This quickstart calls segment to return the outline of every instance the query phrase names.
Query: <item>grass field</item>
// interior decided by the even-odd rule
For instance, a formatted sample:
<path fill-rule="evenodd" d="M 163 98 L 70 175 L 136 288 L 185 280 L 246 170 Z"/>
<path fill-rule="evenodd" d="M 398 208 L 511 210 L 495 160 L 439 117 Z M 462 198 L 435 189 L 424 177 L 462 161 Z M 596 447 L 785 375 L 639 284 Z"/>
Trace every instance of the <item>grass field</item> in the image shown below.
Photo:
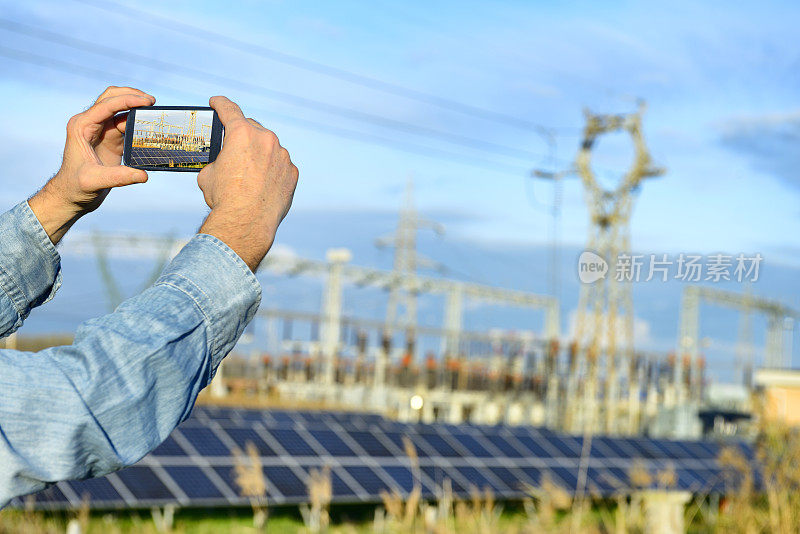
<path fill-rule="evenodd" d="M 80 512 L 59 513 L 29 512 L 14 510 L 0 511 L 0 534 L 62 534 L 66 531 L 68 522 L 73 519 L 82 526 L 81 534 L 146 534 L 162 532 L 158 530 L 150 512 L 146 511 L 84 514 L 82 518 Z M 264 529 L 256 529 L 253 525 L 253 515 L 251 509 L 219 510 L 207 510 L 189 509 L 176 511 L 173 527 L 167 532 L 179 534 L 212 534 L 225 533 L 240 534 L 262 532 L 281 534 L 286 533 L 308 532 L 297 508 L 283 508 L 270 511 L 270 516 Z M 336 507 L 331 511 L 331 524 L 327 531 L 332 534 L 352 534 L 375 533 L 374 506 Z M 517 505 L 499 515 L 494 532 L 533 532 L 527 529 L 528 519 L 522 507 Z M 404 532 L 395 528 L 387 527 L 386 532 Z M 468 528 L 462 532 L 479 532 Z"/>

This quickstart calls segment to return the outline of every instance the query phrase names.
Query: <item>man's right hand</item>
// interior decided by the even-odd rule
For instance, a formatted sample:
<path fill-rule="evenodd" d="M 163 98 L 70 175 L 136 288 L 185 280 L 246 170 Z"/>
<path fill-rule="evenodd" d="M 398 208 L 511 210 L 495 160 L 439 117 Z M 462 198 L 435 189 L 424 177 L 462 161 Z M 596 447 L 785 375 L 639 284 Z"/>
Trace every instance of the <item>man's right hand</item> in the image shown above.
<path fill-rule="evenodd" d="M 103 202 L 111 188 L 145 182 L 148 174 L 142 170 L 120 165 L 122 155 L 127 113 L 118 113 L 137 107 L 154 105 L 155 101 L 153 96 L 135 88 L 110 86 L 106 89 L 89 109 L 72 117 L 67 124 L 67 135 L 61 169 L 29 201 L 30 207 L 55 245 L 59 241 L 75 221 L 85 214 L 94 210 Z"/>
<path fill-rule="evenodd" d="M 298 169 L 291 161 L 287 150 L 280 145 L 276 135 L 251 118 L 246 118 L 237 104 L 222 95 L 210 98 L 210 104 L 216 111 L 225 129 L 224 145 L 216 160 L 204 168 L 198 175 L 198 184 L 211 211 L 199 232 L 216 236 L 233 249 L 254 272 L 272 245 L 278 227 L 290 208 L 298 179 Z"/>

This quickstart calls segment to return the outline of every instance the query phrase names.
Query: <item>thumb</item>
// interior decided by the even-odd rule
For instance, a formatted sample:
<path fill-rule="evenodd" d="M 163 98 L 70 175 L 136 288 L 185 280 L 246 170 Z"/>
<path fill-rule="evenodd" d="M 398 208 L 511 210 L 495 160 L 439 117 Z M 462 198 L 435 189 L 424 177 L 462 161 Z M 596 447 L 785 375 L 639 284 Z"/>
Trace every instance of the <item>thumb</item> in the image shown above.
<path fill-rule="evenodd" d="M 145 183 L 148 179 L 148 175 L 144 170 L 123 166 L 109 166 L 95 165 L 89 169 L 83 183 L 83 189 L 89 191 L 96 191 L 102 189 L 125 186 L 137 183 Z"/>

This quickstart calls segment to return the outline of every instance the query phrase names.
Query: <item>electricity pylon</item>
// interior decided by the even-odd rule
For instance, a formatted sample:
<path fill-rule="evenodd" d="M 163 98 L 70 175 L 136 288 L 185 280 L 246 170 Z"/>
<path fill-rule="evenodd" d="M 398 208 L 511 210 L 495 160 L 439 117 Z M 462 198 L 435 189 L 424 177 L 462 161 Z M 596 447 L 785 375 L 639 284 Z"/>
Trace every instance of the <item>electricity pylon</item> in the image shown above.
<path fill-rule="evenodd" d="M 406 278 L 415 276 L 419 267 L 428 267 L 441 268 L 441 265 L 428 259 L 417 253 L 416 246 L 417 231 L 421 228 L 430 228 L 439 235 L 444 234 L 444 228 L 441 224 L 421 218 L 415 208 L 413 198 L 413 180 L 409 179 L 406 189 L 403 207 L 401 209 L 398 225 L 394 234 L 379 238 L 376 242 L 377 247 L 385 247 L 389 246 L 394 248 L 393 273 L 399 277 Z M 404 291 L 398 286 L 393 286 L 390 291 L 385 322 L 385 335 L 391 336 L 396 326 L 403 327 L 413 339 L 417 319 L 417 295 L 412 291 Z M 404 312 L 402 318 L 398 318 L 400 306 Z"/>
<path fill-rule="evenodd" d="M 184 245 L 185 241 L 169 237 L 152 238 L 133 234 L 111 234 L 95 232 L 91 236 L 91 244 L 95 254 L 99 271 L 106 290 L 108 310 L 113 312 L 124 299 L 123 291 L 120 287 L 110 268 L 108 260 L 108 249 L 114 246 L 127 247 L 131 258 L 141 259 L 140 251 L 155 252 L 155 262 L 150 273 L 141 286 L 142 291 L 154 283 L 169 260 Z M 70 244 L 77 249 L 86 245 L 78 238 L 70 240 Z"/>
<path fill-rule="evenodd" d="M 582 143 L 575 164 L 582 181 L 590 217 L 590 225 L 587 248 L 608 261 L 609 271 L 605 276 L 590 284 L 582 284 L 579 302 L 575 337 L 580 363 L 587 367 L 588 375 L 583 391 L 581 426 L 583 431 L 596 431 L 602 428 L 609 433 L 617 432 L 619 393 L 618 389 L 619 367 L 633 360 L 633 306 L 630 279 L 625 277 L 618 278 L 614 268 L 621 253 L 630 254 L 630 219 L 634 197 L 643 179 L 663 174 L 665 170 L 654 166 L 642 134 L 642 114 L 645 106 L 641 102 L 639 109 L 632 114 L 594 114 L 587 110 Z M 605 189 L 599 183 L 591 167 L 591 152 L 598 137 L 604 134 L 623 130 L 631 136 L 635 150 L 634 162 L 614 189 Z M 599 384 L 599 362 L 602 358 L 605 364 L 605 420 L 601 428 L 598 410 Z"/>

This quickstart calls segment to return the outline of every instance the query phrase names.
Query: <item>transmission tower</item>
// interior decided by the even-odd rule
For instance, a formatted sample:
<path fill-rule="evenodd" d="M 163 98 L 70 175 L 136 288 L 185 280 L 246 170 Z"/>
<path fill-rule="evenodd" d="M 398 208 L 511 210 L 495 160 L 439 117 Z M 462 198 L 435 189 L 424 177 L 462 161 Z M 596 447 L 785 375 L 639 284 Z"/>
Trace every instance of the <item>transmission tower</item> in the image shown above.
<path fill-rule="evenodd" d="M 642 116 L 645 105 L 641 103 L 639 109 L 631 114 L 594 114 L 587 110 L 582 144 L 576 159 L 576 168 L 581 178 L 590 217 L 590 225 L 587 248 L 605 259 L 609 266 L 608 274 L 593 283 L 582 285 L 578 309 L 575 339 L 581 364 L 587 367 L 588 378 L 584 384 L 581 423 L 584 431 L 595 431 L 602 428 L 608 433 L 618 433 L 618 419 L 620 367 L 627 368 L 633 357 L 633 307 L 630 280 L 624 277 L 618 281 L 614 268 L 621 253 L 630 253 L 630 219 L 634 197 L 643 179 L 663 174 L 664 170 L 654 166 L 642 134 Z M 632 139 L 636 153 L 632 166 L 623 176 L 615 188 L 608 190 L 600 185 L 591 167 L 591 153 L 599 135 L 618 131 L 628 132 Z M 599 420 L 599 359 L 605 363 L 604 423 Z"/>
<path fill-rule="evenodd" d="M 151 271 L 141 286 L 141 291 L 154 283 L 169 260 L 184 245 L 185 241 L 170 237 L 154 238 L 132 234 L 115 234 L 95 232 L 88 236 L 79 236 L 70 240 L 70 247 L 76 250 L 85 252 L 89 244 L 94 251 L 98 268 L 106 291 L 108 310 L 113 312 L 124 299 L 124 292 L 111 270 L 108 259 L 108 250 L 113 247 L 127 247 L 129 258 L 142 259 L 142 253 L 154 252 L 154 264 Z"/>
<path fill-rule="evenodd" d="M 407 278 L 415 276 L 419 267 L 430 267 L 441 268 L 439 264 L 417 253 L 416 246 L 418 229 L 429 228 L 439 235 L 445 233 L 442 224 L 420 218 L 414 205 L 413 192 L 413 180 L 409 179 L 406 188 L 403 205 L 401 209 L 397 228 L 394 234 L 380 238 L 375 242 L 378 247 L 394 247 L 393 273 L 399 278 Z M 405 330 L 407 335 L 407 341 L 410 345 L 414 340 L 417 321 L 417 296 L 415 292 L 402 289 L 399 285 L 394 285 L 390 290 L 387 308 L 384 332 L 384 337 L 391 338 L 394 331 L 398 328 Z M 404 312 L 402 318 L 399 317 L 401 306 Z"/>

